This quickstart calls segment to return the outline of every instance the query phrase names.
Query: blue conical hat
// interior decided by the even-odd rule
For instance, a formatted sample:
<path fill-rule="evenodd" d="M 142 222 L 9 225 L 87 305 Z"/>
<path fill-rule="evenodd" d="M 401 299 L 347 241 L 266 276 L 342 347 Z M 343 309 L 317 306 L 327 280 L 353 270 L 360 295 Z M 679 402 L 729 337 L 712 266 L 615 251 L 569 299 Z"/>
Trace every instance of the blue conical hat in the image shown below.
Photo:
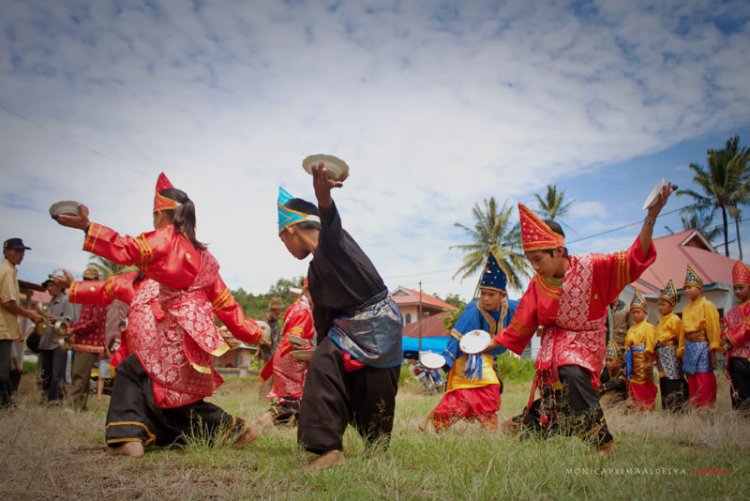
<path fill-rule="evenodd" d="M 479 287 L 482 288 L 488 288 L 506 292 L 507 278 L 506 274 L 503 270 L 493 253 L 489 253 L 486 264 L 481 277 Z"/>
<path fill-rule="evenodd" d="M 636 308 L 640 308 L 645 311 L 647 311 L 647 304 L 645 298 L 639 290 L 636 290 L 633 298 L 630 305 L 630 309 Z"/>
<path fill-rule="evenodd" d="M 294 198 L 289 192 L 282 187 L 279 187 L 279 192 L 277 201 L 278 217 L 278 229 L 280 234 L 288 227 L 304 221 L 311 221 L 320 222 L 319 216 L 307 214 L 287 208 L 285 205 L 288 201 Z"/>
<path fill-rule="evenodd" d="M 672 279 L 670 279 L 663 290 L 660 293 L 659 298 L 665 300 L 673 305 L 675 305 L 677 301 L 677 293 L 673 283 Z"/>
<path fill-rule="evenodd" d="M 691 286 L 703 287 L 704 283 L 703 279 L 697 271 L 688 263 L 686 277 L 684 287 Z"/>

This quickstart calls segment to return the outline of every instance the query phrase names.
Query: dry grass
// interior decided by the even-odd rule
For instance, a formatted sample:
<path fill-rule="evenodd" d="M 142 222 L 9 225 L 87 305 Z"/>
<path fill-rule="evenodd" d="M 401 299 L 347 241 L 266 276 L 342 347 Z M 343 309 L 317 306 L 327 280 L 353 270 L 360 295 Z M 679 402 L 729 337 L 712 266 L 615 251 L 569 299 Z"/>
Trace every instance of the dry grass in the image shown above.
<path fill-rule="evenodd" d="M 607 417 L 618 444 L 618 458 L 609 462 L 598 459 L 577 439 L 558 438 L 548 441 L 524 440 L 484 431 L 475 424 L 460 424 L 438 437 L 426 436 L 416 428 L 440 398 L 421 394 L 413 381 L 401 386 L 393 442 L 389 453 L 372 457 L 366 455 L 356 434 L 349 430 L 345 438 L 346 466 L 313 474 L 298 471 L 310 458 L 295 447 L 295 429 L 281 428 L 270 430 L 241 452 L 224 447 L 211 449 L 197 439 L 188 447 L 150 450 L 142 460 L 106 456 L 103 435 L 107 399 L 90 401 L 90 411 L 83 413 L 38 407 L 30 376 L 25 376 L 17 410 L 0 413 L 0 425 L 3 431 L 0 441 L 0 493 L 4 499 L 87 499 L 118 498 L 138 499 L 339 498 L 415 499 L 608 497 L 615 499 L 688 495 L 692 497 L 747 497 L 750 423 L 729 410 L 726 383 L 720 380 L 718 411 L 674 416 L 658 412 L 647 414 L 627 414 L 621 409 L 608 410 Z M 256 379 L 228 381 L 212 400 L 239 416 L 259 416 L 268 405 L 259 395 Z M 502 420 L 521 410 L 528 397 L 528 383 L 509 383 L 503 396 Z M 717 469 L 705 475 L 704 468 Z M 671 468 L 674 472 L 653 471 Z"/>

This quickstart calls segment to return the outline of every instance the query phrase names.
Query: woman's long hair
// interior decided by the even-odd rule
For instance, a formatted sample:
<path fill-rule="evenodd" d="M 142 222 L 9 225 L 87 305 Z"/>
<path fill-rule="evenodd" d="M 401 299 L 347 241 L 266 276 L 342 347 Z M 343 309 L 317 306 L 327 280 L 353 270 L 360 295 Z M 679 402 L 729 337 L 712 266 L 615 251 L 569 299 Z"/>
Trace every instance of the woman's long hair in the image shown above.
<path fill-rule="evenodd" d="M 172 223 L 177 232 L 183 234 L 193 245 L 196 249 L 203 250 L 207 248 L 205 244 L 197 240 L 195 232 L 196 226 L 196 217 L 195 206 L 184 191 L 174 188 L 169 188 L 160 192 L 161 196 L 174 200 L 179 204 L 176 209 L 168 212 L 172 212 Z"/>

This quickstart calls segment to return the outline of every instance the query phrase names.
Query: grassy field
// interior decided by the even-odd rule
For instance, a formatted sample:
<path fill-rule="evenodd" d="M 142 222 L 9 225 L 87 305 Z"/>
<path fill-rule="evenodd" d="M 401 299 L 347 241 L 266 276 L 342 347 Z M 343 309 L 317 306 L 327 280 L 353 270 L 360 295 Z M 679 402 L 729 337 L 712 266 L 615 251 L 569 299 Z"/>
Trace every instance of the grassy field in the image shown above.
<path fill-rule="evenodd" d="M 299 470 L 311 457 L 295 448 L 296 429 L 271 429 L 243 450 L 207 447 L 198 439 L 186 447 L 150 450 L 143 459 L 106 456 L 103 437 L 104 419 L 108 398 L 90 401 L 90 411 L 83 413 L 38 407 L 31 374 L 25 376 L 17 410 L 0 413 L 0 493 L 3 499 L 71 499 L 75 498 L 140 499 L 417 499 L 588 498 L 628 499 L 639 498 L 747 498 L 750 481 L 750 423 L 729 411 L 727 383 L 721 375 L 717 411 L 707 415 L 668 416 L 661 413 L 627 415 L 618 408 L 606 412 L 617 446 L 616 459 L 600 460 L 576 438 L 522 441 L 498 432 L 487 432 L 475 424 L 460 424 L 437 437 L 419 433 L 417 426 L 440 399 L 422 393 L 416 381 L 407 378 L 399 391 L 395 429 L 390 451 L 376 456 L 365 456 L 359 437 L 350 429 L 345 438 L 346 466 L 311 474 Z M 212 400 L 238 416 L 257 418 L 268 406 L 259 394 L 260 385 L 255 377 L 227 381 Z M 509 382 L 504 392 L 501 419 L 517 414 L 528 398 L 529 382 Z"/>

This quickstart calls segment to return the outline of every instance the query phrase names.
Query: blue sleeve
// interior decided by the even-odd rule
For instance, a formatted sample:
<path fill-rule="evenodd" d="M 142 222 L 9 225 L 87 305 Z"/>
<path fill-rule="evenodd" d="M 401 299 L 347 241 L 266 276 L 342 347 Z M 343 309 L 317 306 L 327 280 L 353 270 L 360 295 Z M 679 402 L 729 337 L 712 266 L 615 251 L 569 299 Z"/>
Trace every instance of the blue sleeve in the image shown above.
<path fill-rule="evenodd" d="M 481 320 L 481 315 L 477 308 L 476 302 L 472 302 L 467 305 L 457 321 L 453 329 L 461 334 L 464 334 L 473 330 L 482 329 Z M 459 342 L 455 337 L 450 336 L 447 346 L 443 354 L 446 360 L 445 370 L 449 371 L 457 358 L 464 354 L 460 349 Z"/>

